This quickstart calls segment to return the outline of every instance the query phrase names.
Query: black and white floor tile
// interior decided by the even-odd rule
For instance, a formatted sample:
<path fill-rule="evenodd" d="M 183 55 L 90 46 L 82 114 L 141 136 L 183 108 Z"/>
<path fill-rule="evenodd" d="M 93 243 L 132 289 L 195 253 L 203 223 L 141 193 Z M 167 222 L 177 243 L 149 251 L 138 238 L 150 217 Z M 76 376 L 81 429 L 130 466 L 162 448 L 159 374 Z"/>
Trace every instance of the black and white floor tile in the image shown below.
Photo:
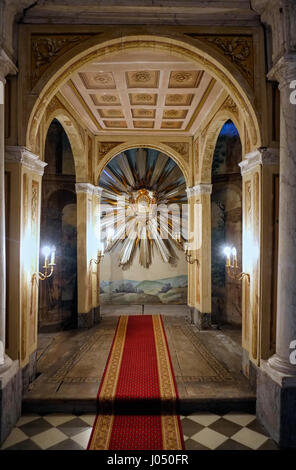
<path fill-rule="evenodd" d="M 181 420 L 184 436 L 186 450 L 274 450 L 278 448 L 276 444 L 269 437 L 265 430 L 258 422 L 255 415 L 243 413 L 229 413 L 221 415 L 204 412 L 181 416 Z M 87 446 L 95 418 L 94 414 L 73 415 L 61 413 L 57 414 L 49 414 L 42 416 L 35 414 L 28 414 L 21 417 L 16 426 L 2 445 L 0 450 L 85 450 Z"/>

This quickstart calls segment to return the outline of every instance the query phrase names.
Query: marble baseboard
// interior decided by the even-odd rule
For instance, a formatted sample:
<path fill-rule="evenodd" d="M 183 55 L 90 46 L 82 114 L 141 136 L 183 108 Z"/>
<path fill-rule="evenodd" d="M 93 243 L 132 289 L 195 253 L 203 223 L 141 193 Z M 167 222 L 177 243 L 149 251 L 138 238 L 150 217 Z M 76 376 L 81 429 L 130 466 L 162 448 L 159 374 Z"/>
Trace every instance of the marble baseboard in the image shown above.
<path fill-rule="evenodd" d="M 242 349 L 242 370 L 243 374 L 247 377 L 251 386 L 253 390 L 256 390 L 257 384 L 257 377 L 259 368 L 251 361 L 249 355 L 248 351 L 243 348 Z"/>
<path fill-rule="evenodd" d="M 296 449 L 296 386 L 290 386 L 281 384 L 270 374 L 266 371 L 258 368 L 257 393 L 257 416 L 258 418 L 274 440 L 283 448 L 287 448 Z"/>
<path fill-rule="evenodd" d="M 30 355 L 28 364 L 22 369 L 22 393 L 24 394 L 27 390 L 29 386 L 30 383 L 36 378 L 37 368 L 37 350 Z"/>
<path fill-rule="evenodd" d="M 201 312 L 195 307 L 191 307 L 191 321 L 197 326 L 199 330 L 205 330 L 211 328 L 211 314 L 209 313 L 205 313 Z"/>
<path fill-rule="evenodd" d="M 98 306 L 85 313 L 78 313 L 78 328 L 90 328 L 101 321 L 100 308 L 100 306 Z"/>
<path fill-rule="evenodd" d="M 22 398 L 22 372 L 17 361 L 13 361 L 10 367 L 4 373 L 0 375 L 0 444 L 4 441 L 11 431 L 20 417 L 21 416 Z"/>

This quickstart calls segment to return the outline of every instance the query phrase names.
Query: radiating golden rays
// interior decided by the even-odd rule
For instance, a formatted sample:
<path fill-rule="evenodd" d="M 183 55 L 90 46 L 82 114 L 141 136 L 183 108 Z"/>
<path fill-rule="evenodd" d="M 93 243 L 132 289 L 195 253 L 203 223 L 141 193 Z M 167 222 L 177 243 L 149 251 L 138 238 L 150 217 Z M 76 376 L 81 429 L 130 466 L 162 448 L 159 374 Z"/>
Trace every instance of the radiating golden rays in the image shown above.
<path fill-rule="evenodd" d="M 178 165 L 168 156 L 155 150 L 139 148 L 129 150 L 114 157 L 105 168 L 100 179 L 99 184 L 103 189 L 101 201 L 101 237 L 106 243 L 105 249 L 106 253 L 120 244 L 119 265 L 128 266 L 132 261 L 137 250 L 139 250 L 139 263 L 147 269 L 152 262 L 154 248 L 158 250 L 164 262 L 174 263 L 177 258 L 177 250 L 183 249 L 183 242 L 187 237 L 187 208 L 186 187 L 184 177 Z"/>

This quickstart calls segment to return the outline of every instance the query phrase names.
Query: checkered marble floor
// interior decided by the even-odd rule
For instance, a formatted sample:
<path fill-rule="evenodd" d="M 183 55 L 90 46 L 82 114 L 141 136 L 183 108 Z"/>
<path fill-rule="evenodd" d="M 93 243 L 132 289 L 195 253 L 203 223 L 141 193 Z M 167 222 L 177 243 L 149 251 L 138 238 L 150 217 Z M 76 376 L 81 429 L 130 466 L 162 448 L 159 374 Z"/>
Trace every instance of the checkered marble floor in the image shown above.
<path fill-rule="evenodd" d="M 220 415 L 204 412 L 181 416 L 181 421 L 184 435 L 186 450 L 272 450 L 278 448 L 258 422 L 255 415 L 231 412 L 224 415 Z M 84 450 L 87 446 L 95 416 L 91 414 L 76 415 L 58 413 L 60 414 L 49 414 L 42 416 L 35 414 L 27 414 L 22 416 L 6 440 L 1 446 L 1 450 Z"/>

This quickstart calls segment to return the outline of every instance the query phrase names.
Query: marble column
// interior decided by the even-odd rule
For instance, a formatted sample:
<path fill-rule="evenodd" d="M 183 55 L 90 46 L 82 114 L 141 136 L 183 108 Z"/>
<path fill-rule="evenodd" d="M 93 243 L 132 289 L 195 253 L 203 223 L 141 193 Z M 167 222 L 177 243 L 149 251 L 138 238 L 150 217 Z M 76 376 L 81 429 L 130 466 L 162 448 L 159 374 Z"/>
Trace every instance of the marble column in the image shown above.
<path fill-rule="evenodd" d="M 6 291 L 5 274 L 6 265 L 5 260 L 5 208 L 4 163 L 4 95 L 5 79 L 3 73 L 0 76 L 0 367 L 4 367 L 5 357 L 5 320 L 6 310 L 5 308 L 6 304 L 5 295 Z"/>
<path fill-rule="evenodd" d="M 189 208 L 189 230 L 194 233 L 194 240 L 189 248 L 192 259 L 196 259 L 199 261 L 189 265 L 189 304 L 191 311 L 192 322 L 196 324 L 199 329 L 206 329 L 210 327 L 211 323 L 211 199 L 212 185 L 202 183 L 186 189 L 187 193 Z"/>
<path fill-rule="evenodd" d="M 4 156 L 5 152 L 4 145 L 5 138 L 4 93 L 6 80 L 5 79 L 6 75 L 16 72 L 16 67 L 3 50 L 4 49 L 0 49 L 0 443 L 5 439 L 18 419 L 21 413 L 21 400 L 22 394 L 21 375 L 18 360 L 12 361 L 5 353 L 6 337 L 5 339 L 6 325 L 6 279 L 5 232 L 5 183 Z"/>
<path fill-rule="evenodd" d="M 269 365 L 277 371 L 289 375 L 296 376 L 296 365 L 291 364 L 290 359 L 291 350 L 290 345 L 296 338 L 296 254 L 296 134 L 296 105 L 290 101 L 292 90 L 289 85 L 296 77 L 296 55 L 287 59 L 282 57 L 273 72 L 279 82 L 281 101 L 280 130 L 280 178 L 279 209 L 279 236 L 278 259 L 278 282 L 277 317 L 276 354 L 269 361 Z"/>
<path fill-rule="evenodd" d="M 278 264 L 277 306 L 276 353 L 267 361 L 262 361 L 258 378 L 258 387 L 257 410 L 258 416 L 276 441 L 285 447 L 296 447 L 296 365 L 290 361 L 292 344 L 296 339 L 296 236 L 296 105 L 290 100 L 292 91 L 291 82 L 296 79 L 296 53 L 281 57 L 268 75 L 269 78 L 275 79 L 279 82 L 281 115 L 280 116 L 280 166 L 279 221 Z"/>
<path fill-rule="evenodd" d="M 5 235 L 5 130 L 4 102 L 6 77 L 9 73 L 16 73 L 16 67 L 10 59 L 2 49 L 0 49 L 0 373 L 10 365 L 11 361 L 9 357 L 5 355 L 6 311 L 6 284 L 5 280 L 6 274 L 6 258 Z"/>

